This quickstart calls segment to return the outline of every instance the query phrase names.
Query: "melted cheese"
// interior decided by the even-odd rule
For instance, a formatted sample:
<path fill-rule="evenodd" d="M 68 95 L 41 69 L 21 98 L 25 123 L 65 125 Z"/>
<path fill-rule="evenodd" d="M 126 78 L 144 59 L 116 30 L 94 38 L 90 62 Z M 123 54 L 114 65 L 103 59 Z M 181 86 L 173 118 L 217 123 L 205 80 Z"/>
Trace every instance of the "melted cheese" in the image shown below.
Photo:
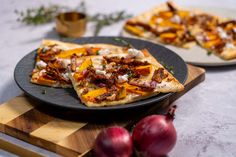
<path fill-rule="evenodd" d="M 98 54 L 101 55 L 106 55 L 110 54 L 110 50 L 105 48 L 106 49 L 102 49 L 98 51 Z"/>

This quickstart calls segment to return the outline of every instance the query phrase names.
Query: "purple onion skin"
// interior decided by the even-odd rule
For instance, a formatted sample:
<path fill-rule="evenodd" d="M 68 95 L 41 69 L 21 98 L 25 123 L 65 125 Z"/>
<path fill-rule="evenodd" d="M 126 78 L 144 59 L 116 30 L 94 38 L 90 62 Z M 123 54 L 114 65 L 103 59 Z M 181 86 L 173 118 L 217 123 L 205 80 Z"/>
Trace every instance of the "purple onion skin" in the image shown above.
<path fill-rule="evenodd" d="M 131 137 L 128 131 L 125 129 L 121 127 L 116 126 L 114 127 L 110 127 L 103 130 L 97 137 L 95 143 L 94 149 L 94 153 L 96 157 L 129 157 L 132 155 L 133 149 L 133 145 Z"/>
<path fill-rule="evenodd" d="M 173 117 L 171 117 L 163 115 L 152 115 L 143 119 L 139 122 L 138 122 L 133 131 L 132 138 L 137 150 L 145 157 L 162 157 L 169 153 L 173 148 L 176 142 L 177 138 L 176 131 L 173 125 L 172 120 L 173 122 Z"/>

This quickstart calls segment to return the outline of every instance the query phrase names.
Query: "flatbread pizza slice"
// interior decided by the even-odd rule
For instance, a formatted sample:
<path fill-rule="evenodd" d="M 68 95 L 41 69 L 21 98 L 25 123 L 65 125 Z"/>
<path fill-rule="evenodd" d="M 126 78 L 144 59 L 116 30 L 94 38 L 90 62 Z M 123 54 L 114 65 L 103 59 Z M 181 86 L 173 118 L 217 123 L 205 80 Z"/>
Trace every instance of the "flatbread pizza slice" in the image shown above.
<path fill-rule="evenodd" d="M 119 53 L 122 51 L 119 47 L 111 45 L 109 45 L 109 50 L 107 49 L 107 45 L 101 44 L 86 44 L 82 45 L 70 43 L 68 43 L 52 40 L 43 40 L 41 45 L 37 51 L 37 53 L 35 67 L 32 73 L 31 82 L 33 83 L 54 87 L 64 87 L 62 88 L 72 87 L 72 85 L 68 75 L 67 67 L 71 64 L 71 58 L 78 57 L 88 56 L 93 55 L 103 55 L 111 53 Z"/>
<path fill-rule="evenodd" d="M 191 12 L 181 8 L 170 2 L 161 5 L 157 7 L 138 16 L 131 19 L 125 24 L 124 28 L 127 32 L 137 36 L 142 37 L 156 41 L 161 42 L 165 44 L 169 44 L 174 45 L 179 47 L 188 48 L 192 47 L 195 44 L 194 39 L 190 34 L 186 25 L 186 22 L 188 18 L 192 16 Z"/>
<path fill-rule="evenodd" d="M 217 26 L 206 29 L 196 28 L 193 31 L 192 29 L 192 34 L 195 38 L 199 45 L 208 51 L 208 53 L 212 53 L 216 55 L 225 60 L 228 60 L 236 58 L 236 22 L 232 21 L 229 21 L 225 22 L 217 24 Z"/>
<path fill-rule="evenodd" d="M 184 88 L 182 84 L 176 79 L 146 50 L 138 50 L 133 48 L 124 49 L 124 53 L 115 54 L 111 54 L 104 56 L 92 56 L 80 58 L 77 59 L 77 65 L 74 71 L 71 67 L 70 75 L 74 88 L 78 96 L 82 102 L 89 107 L 95 107 L 108 106 L 119 105 L 128 103 L 143 99 L 162 93 L 175 92 L 182 91 Z"/>

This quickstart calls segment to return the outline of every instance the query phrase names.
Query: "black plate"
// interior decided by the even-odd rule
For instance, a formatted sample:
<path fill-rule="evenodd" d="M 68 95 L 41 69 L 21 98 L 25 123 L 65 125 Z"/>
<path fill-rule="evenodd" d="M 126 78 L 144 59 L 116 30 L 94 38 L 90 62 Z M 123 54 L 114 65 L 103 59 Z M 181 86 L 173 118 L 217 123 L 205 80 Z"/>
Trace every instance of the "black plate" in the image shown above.
<path fill-rule="evenodd" d="M 124 105 L 117 106 L 94 108 L 96 107 L 87 107 L 81 103 L 77 96 L 75 91 L 72 89 L 68 89 L 54 88 L 43 86 L 38 85 L 30 83 L 30 75 L 34 67 L 35 61 L 36 49 L 19 61 L 15 68 L 14 75 L 15 80 L 19 87 L 28 95 L 39 100 L 45 103 L 42 105 L 52 105 L 58 107 L 62 107 L 79 111 L 86 112 L 111 111 L 118 110 L 131 109 L 148 105 L 166 98 L 173 93 L 164 94 L 160 94 L 156 96 L 146 99 Z M 135 48 L 140 49 L 147 48 L 154 57 L 168 66 L 173 66 L 174 76 L 182 83 L 184 83 L 187 77 L 187 67 L 184 61 L 176 54 L 172 51 L 162 46 L 149 42 L 137 39 L 118 37 L 125 40 L 134 46 Z M 122 43 L 116 41 L 115 38 L 117 37 L 86 37 L 75 40 L 69 41 L 80 44 L 95 43 L 105 43 L 118 45 L 123 46 Z M 41 94 L 45 90 L 47 94 Z"/>

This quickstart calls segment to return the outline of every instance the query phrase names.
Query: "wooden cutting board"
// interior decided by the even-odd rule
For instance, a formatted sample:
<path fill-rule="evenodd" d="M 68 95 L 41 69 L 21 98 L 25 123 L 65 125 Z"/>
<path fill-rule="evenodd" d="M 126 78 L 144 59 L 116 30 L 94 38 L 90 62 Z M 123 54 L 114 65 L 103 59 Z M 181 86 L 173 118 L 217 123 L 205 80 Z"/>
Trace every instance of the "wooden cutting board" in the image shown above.
<path fill-rule="evenodd" d="M 129 129 L 133 126 L 134 123 L 144 116 L 154 113 L 163 113 L 170 104 L 196 85 L 204 80 L 205 76 L 205 71 L 204 69 L 188 65 L 188 78 L 185 84 L 185 90 L 182 92 L 173 94 L 171 97 L 156 104 L 127 113 L 114 113 L 113 117 L 117 118 L 106 117 L 102 120 L 93 121 L 87 121 L 80 115 L 72 112 L 74 111 L 57 110 L 53 108 L 46 108 L 45 110 L 44 104 L 41 104 L 24 95 L 16 97 L 0 105 L 0 131 L 4 133 L 38 146 L 62 155 L 71 157 L 76 156 L 91 156 L 91 148 L 98 133 L 104 128 L 113 125 L 118 125 L 123 126 Z M 28 153 L 26 148 L 19 149 L 21 148 L 14 149 L 14 144 L 7 148 L 8 143 L 0 141 L 0 147 L 4 148 L 24 156 L 24 152 L 30 154 L 30 150 Z M 97 119 L 96 115 L 91 115 L 93 116 Z"/>

